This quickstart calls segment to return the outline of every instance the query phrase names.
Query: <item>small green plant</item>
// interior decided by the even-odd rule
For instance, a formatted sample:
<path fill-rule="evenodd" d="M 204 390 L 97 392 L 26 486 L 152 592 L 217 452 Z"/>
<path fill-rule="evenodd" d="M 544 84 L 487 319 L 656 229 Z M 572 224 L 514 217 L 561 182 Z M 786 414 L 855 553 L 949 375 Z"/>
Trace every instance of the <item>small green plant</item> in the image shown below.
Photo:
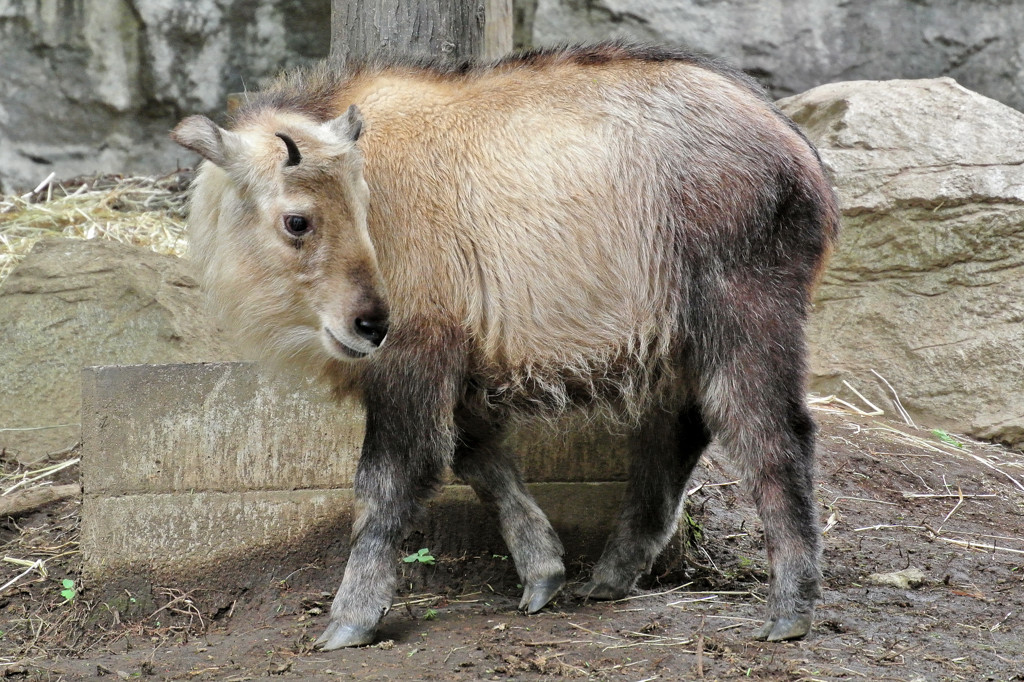
<path fill-rule="evenodd" d="M 438 616 L 438 611 L 432 608 L 428 608 L 423 616 L 424 620 L 435 620 Z"/>
<path fill-rule="evenodd" d="M 687 508 L 684 512 L 684 517 L 687 528 L 688 527 L 691 537 L 695 543 L 700 544 L 703 540 L 703 531 L 700 524 L 690 513 Z"/>
<path fill-rule="evenodd" d="M 939 439 L 940 441 L 958 448 L 962 448 L 963 444 L 954 438 L 948 433 L 942 430 L 933 430 L 931 433 Z"/>
<path fill-rule="evenodd" d="M 60 591 L 60 595 L 64 598 L 66 602 L 70 602 L 74 600 L 77 595 L 77 593 L 74 580 L 70 579 L 62 579 L 62 586 L 64 588 Z"/>
<path fill-rule="evenodd" d="M 738 562 L 740 568 L 748 569 L 753 567 L 755 565 L 754 560 L 746 557 L 740 556 Z"/>
<path fill-rule="evenodd" d="M 407 556 L 402 561 L 406 563 L 419 563 L 429 565 L 434 565 L 436 561 L 435 557 L 429 554 L 429 548 L 422 548 L 415 553 Z"/>

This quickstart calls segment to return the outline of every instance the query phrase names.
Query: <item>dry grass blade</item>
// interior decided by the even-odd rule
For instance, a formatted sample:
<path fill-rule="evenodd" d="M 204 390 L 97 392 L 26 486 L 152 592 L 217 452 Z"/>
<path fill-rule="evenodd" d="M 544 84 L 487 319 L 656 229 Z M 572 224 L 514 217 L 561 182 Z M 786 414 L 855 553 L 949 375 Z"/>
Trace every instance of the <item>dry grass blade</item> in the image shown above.
<path fill-rule="evenodd" d="M 902 492 L 902 497 L 909 499 L 944 498 L 960 498 L 964 499 L 977 498 L 997 498 L 999 495 L 989 493 L 981 494 L 974 493 L 970 494 L 958 494 L 944 493 L 940 494 L 928 493 L 920 493 Z"/>
<path fill-rule="evenodd" d="M 0 428 L 0 432 L 19 432 L 36 431 L 77 426 L 77 423 L 69 423 L 63 424 L 27 427 L 8 427 Z"/>
<path fill-rule="evenodd" d="M 1008 473 L 999 468 L 986 460 L 972 453 L 967 454 L 985 466 L 999 473 L 1008 479 L 1020 490 L 1024 493 L 1024 485 L 1019 481 Z"/>
<path fill-rule="evenodd" d="M 879 379 L 882 381 L 892 394 L 893 399 L 893 403 L 901 417 L 907 425 L 917 429 L 916 425 L 902 404 L 898 395 L 894 388 L 883 376 L 873 369 L 869 370 Z"/>
<path fill-rule="evenodd" d="M 4 557 L 4 561 L 18 565 L 26 566 L 26 568 L 20 573 L 0 587 L 0 594 L 15 584 L 34 570 L 38 571 L 42 577 L 46 577 L 46 572 L 43 560 L 36 560 L 32 562 Z"/>
<path fill-rule="evenodd" d="M 568 622 L 568 625 L 596 636 L 605 637 L 614 640 L 619 640 L 622 639 L 616 636 L 603 633 L 592 630 L 576 623 Z"/>
<path fill-rule="evenodd" d="M 26 471 L 16 475 L 8 476 L 9 479 L 21 479 L 0 493 L 0 497 L 9 495 L 19 488 L 41 480 L 79 463 L 81 458 L 75 458 L 71 459 L 31 471 Z"/>
<path fill-rule="evenodd" d="M 959 435 L 959 447 L 940 441 L 930 441 L 905 432 L 880 422 L 875 421 L 873 430 L 890 433 L 896 435 L 907 443 L 917 447 L 946 455 L 964 455 L 973 459 L 984 466 L 998 473 L 1010 481 L 1019 491 L 1024 492 L 1024 484 L 1008 473 L 987 459 L 976 454 L 967 446 L 972 443 L 981 446 L 985 446 L 989 444 L 980 443 Z M 1010 463 L 1006 466 L 1015 466 L 1015 463 Z M 1007 452 L 1003 451 L 1004 457 Z"/>
<path fill-rule="evenodd" d="M 842 383 L 869 407 L 869 411 L 864 410 L 849 402 L 834 395 L 824 396 L 811 395 L 807 397 L 807 402 L 812 409 L 838 413 L 850 413 L 867 417 L 884 415 L 884 411 L 873 404 L 848 382 L 844 380 Z M 835 409 L 836 404 L 840 405 L 842 409 Z"/>

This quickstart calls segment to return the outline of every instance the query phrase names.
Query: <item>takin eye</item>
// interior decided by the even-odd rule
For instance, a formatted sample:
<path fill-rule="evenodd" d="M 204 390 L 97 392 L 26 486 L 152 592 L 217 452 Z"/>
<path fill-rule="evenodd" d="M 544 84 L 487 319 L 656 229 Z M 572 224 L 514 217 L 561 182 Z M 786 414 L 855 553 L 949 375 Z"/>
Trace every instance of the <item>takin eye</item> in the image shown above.
<path fill-rule="evenodd" d="M 303 237 L 309 234 L 313 228 L 310 223 L 305 217 L 300 215 L 291 214 L 283 216 L 283 222 L 285 231 L 293 237 Z"/>

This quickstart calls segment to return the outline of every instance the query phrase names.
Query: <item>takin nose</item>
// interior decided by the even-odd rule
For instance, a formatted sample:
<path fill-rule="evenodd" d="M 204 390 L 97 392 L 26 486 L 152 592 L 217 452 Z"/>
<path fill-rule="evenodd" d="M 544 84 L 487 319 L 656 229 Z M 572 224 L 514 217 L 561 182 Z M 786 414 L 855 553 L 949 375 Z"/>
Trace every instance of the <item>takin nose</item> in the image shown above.
<path fill-rule="evenodd" d="M 357 336 L 371 343 L 376 347 L 381 345 L 385 338 L 388 330 L 388 318 L 386 313 L 384 314 L 366 314 L 355 318 L 353 325 L 353 330 Z"/>

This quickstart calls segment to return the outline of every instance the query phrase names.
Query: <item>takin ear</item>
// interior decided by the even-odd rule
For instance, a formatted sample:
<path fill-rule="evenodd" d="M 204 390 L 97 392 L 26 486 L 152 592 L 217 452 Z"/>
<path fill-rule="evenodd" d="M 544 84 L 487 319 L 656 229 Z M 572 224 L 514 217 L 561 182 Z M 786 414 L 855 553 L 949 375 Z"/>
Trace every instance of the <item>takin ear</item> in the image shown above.
<path fill-rule="evenodd" d="M 329 129 L 343 139 L 349 140 L 353 142 L 357 141 L 361 135 L 363 127 L 363 119 L 359 108 L 354 104 L 347 109 L 346 113 L 328 122 Z"/>
<path fill-rule="evenodd" d="M 208 118 L 201 115 L 192 115 L 183 120 L 171 131 L 171 138 L 178 144 L 199 154 L 204 158 L 219 167 L 224 167 L 229 159 L 231 149 L 236 141 L 237 135 L 221 128 Z"/>

